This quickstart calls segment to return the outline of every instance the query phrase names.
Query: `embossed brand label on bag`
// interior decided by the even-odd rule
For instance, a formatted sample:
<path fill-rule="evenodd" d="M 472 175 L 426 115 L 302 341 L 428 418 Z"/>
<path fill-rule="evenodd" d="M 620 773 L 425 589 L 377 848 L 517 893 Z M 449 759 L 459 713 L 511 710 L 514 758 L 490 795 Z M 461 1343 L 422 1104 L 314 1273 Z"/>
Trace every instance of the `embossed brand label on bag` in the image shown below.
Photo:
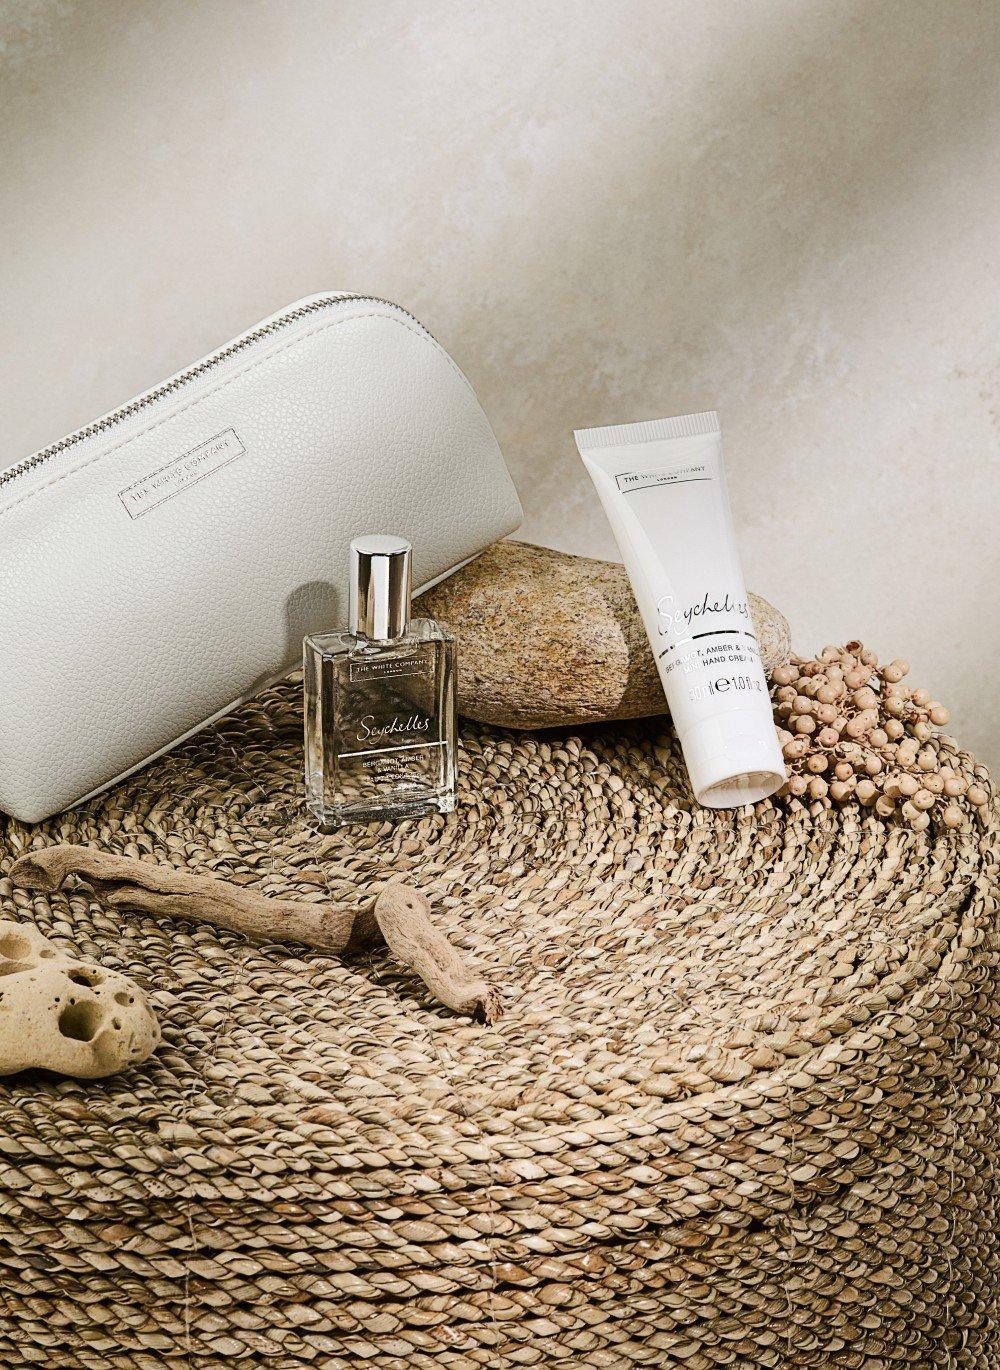
<path fill-rule="evenodd" d="M 243 454 L 245 449 L 233 429 L 227 429 L 120 491 L 118 497 L 131 518 L 135 519 L 199 481 Z"/>

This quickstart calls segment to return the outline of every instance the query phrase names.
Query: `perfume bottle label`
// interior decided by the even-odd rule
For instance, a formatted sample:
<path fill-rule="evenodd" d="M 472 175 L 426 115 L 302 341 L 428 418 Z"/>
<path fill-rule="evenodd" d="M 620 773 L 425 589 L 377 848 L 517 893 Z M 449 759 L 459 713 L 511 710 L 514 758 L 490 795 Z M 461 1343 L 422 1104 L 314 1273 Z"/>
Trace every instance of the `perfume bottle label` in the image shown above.
<path fill-rule="evenodd" d="M 430 664 L 426 656 L 414 654 L 406 657 L 380 658 L 351 661 L 349 665 L 349 678 L 351 682 L 408 677 L 425 677 L 429 674 Z"/>
<path fill-rule="evenodd" d="M 380 748 L 370 751 L 342 752 L 340 762 L 344 796 L 386 798 L 390 793 L 399 796 L 433 786 L 439 780 L 444 742 L 433 742 Z"/>
<path fill-rule="evenodd" d="M 368 714 L 358 720 L 353 740 L 362 746 L 343 750 L 343 756 L 367 756 L 375 754 L 389 755 L 399 751 L 421 750 L 443 745 L 440 739 L 430 741 L 425 738 L 433 730 L 433 720 L 426 715 L 395 716 L 379 723 L 373 714 Z"/>
<path fill-rule="evenodd" d="M 358 741 L 366 741 L 370 739 L 382 740 L 395 736 L 425 733 L 430 729 L 431 719 L 427 716 L 414 714 L 404 719 L 396 716 L 380 725 L 376 723 L 374 715 L 367 715 L 360 720 L 357 736 Z"/>

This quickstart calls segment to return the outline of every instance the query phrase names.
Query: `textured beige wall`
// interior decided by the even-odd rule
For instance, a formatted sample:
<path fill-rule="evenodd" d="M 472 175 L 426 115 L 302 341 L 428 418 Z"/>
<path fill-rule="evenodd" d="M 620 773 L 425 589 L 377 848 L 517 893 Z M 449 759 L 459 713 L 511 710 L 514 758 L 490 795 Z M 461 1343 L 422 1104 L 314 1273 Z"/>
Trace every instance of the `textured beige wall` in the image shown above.
<path fill-rule="evenodd" d="M 878 651 L 911 658 L 915 675 L 953 707 L 956 732 L 989 759 L 1000 763 L 996 517 L 1000 506 L 999 4 L 972 0 L 468 0 L 329 0 L 0 0 L 0 454 L 16 458 L 127 397 L 280 305 L 319 288 L 364 288 L 394 297 L 420 315 L 467 369 L 499 434 L 528 510 L 524 535 L 571 550 L 612 555 L 615 549 L 572 446 L 571 427 L 718 406 L 724 419 L 734 507 L 750 583 L 786 610 L 800 649 L 858 634 Z"/>

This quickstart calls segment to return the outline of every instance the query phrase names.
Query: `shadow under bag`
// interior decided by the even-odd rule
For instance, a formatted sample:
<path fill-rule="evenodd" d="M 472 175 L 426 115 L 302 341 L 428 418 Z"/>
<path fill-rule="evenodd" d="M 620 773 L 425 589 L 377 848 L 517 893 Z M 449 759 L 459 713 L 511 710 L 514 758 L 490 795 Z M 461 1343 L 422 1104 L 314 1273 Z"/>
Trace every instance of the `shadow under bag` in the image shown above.
<path fill-rule="evenodd" d="M 521 508 L 493 433 L 469 384 L 445 350 L 404 309 L 374 297 L 330 293 L 295 303 L 154 388 L 0 474 L 0 810 L 33 823 L 90 796 L 160 755 L 300 663 L 302 636 L 343 622 L 347 543 L 360 532 L 400 534 L 414 545 L 414 584 L 424 590 L 519 525 Z"/>

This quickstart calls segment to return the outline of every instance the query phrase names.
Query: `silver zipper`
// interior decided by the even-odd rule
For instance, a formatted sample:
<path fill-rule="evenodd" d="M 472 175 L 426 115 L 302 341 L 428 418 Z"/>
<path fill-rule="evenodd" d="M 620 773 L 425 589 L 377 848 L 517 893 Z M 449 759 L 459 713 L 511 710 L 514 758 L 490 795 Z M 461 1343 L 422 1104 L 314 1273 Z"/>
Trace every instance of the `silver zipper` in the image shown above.
<path fill-rule="evenodd" d="M 104 416 L 99 420 L 64 437 L 8 468 L 0 472 L 0 488 L 79 442 L 105 431 L 201 376 L 208 370 L 289 324 L 335 304 L 354 302 L 377 304 L 393 308 L 417 324 L 424 333 L 429 331 L 408 311 L 389 300 L 376 296 L 345 293 L 321 297 L 286 312 L 213 353 L 197 364 L 179 373 L 175 377 Z"/>

